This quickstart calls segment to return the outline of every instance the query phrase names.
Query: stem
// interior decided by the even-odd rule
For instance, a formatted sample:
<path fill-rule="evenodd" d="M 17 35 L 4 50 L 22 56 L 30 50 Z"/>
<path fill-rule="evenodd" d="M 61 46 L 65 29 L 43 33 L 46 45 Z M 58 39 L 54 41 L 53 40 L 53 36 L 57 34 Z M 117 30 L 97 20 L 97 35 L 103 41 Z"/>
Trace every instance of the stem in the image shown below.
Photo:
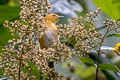
<path fill-rule="evenodd" d="M 20 75 L 21 69 L 20 70 L 21 66 L 21 58 L 19 61 L 19 69 L 18 76 L 18 80 L 20 80 L 20 76 L 22 75 Z"/>
<path fill-rule="evenodd" d="M 98 76 L 99 70 L 100 59 L 101 47 L 107 34 L 108 34 L 109 31 L 108 28 L 105 34 L 102 38 L 99 46 L 97 58 L 97 62 L 96 75 L 96 80 L 98 80 Z"/>
<path fill-rule="evenodd" d="M 21 53 L 19 61 L 19 69 L 18 76 L 18 80 L 21 80 L 21 67 L 22 57 L 22 53 Z"/>
<path fill-rule="evenodd" d="M 99 64 L 100 60 L 99 62 L 100 54 L 101 51 L 99 49 L 97 57 L 97 63 L 96 74 L 96 80 L 98 80 L 98 76 L 99 70 L 98 71 L 99 67 Z"/>

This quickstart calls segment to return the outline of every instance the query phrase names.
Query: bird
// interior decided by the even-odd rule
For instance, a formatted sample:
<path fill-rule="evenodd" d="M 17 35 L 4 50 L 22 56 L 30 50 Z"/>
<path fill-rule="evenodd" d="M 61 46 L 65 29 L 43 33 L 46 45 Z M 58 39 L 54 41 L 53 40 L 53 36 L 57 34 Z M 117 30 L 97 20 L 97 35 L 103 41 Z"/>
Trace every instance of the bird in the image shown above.
<path fill-rule="evenodd" d="M 56 42 L 59 38 L 58 37 L 56 24 L 59 20 L 61 17 L 65 17 L 63 16 L 59 16 L 58 14 L 52 13 L 47 15 L 46 15 L 44 19 L 45 20 L 45 24 L 47 28 L 47 29 L 43 35 L 40 39 L 40 47 L 41 49 L 46 48 L 46 49 L 50 47 L 54 42 L 55 40 Z"/>

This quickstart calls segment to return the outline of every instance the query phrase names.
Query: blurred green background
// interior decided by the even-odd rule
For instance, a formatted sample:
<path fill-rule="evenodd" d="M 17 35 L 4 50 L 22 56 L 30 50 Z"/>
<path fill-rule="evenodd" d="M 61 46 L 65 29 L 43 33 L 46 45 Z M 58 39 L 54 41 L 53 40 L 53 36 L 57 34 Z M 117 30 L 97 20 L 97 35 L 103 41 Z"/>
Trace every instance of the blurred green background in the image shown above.
<path fill-rule="evenodd" d="M 12 38 L 12 35 L 11 37 L 10 33 L 8 29 L 3 27 L 3 24 L 5 20 L 14 21 L 14 20 L 19 18 L 20 7 L 19 2 L 20 1 L 14 0 L 0 0 L 0 51 L 1 53 L 1 49 L 6 43 L 7 45 L 8 40 Z"/>

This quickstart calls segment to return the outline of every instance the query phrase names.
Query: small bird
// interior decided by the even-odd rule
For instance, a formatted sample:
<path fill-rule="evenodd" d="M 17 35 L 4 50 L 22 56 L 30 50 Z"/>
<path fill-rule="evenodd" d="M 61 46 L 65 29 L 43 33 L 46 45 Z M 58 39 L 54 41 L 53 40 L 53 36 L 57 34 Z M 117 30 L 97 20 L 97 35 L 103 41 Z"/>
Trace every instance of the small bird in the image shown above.
<path fill-rule="evenodd" d="M 52 45 L 54 41 L 57 41 L 58 40 L 58 36 L 57 31 L 56 24 L 59 20 L 61 17 L 64 17 L 62 16 L 60 16 L 56 14 L 47 14 L 49 15 L 45 16 L 45 24 L 47 28 L 47 30 L 44 35 L 40 38 L 40 47 L 41 49 L 50 47 L 50 45 Z"/>

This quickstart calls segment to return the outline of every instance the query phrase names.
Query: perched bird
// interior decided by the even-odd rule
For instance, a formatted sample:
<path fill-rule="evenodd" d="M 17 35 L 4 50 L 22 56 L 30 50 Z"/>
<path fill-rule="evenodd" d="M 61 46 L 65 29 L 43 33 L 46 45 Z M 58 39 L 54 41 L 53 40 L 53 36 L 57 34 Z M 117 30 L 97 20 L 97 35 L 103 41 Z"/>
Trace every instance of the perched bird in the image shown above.
<path fill-rule="evenodd" d="M 56 24 L 58 21 L 60 17 L 64 17 L 62 16 L 60 16 L 56 14 L 47 14 L 49 15 L 45 16 L 45 24 L 47 28 L 47 30 L 44 35 L 40 38 L 40 45 L 41 49 L 50 47 L 51 43 L 52 45 L 54 41 L 58 40 L 57 30 L 56 25 Z"/>

